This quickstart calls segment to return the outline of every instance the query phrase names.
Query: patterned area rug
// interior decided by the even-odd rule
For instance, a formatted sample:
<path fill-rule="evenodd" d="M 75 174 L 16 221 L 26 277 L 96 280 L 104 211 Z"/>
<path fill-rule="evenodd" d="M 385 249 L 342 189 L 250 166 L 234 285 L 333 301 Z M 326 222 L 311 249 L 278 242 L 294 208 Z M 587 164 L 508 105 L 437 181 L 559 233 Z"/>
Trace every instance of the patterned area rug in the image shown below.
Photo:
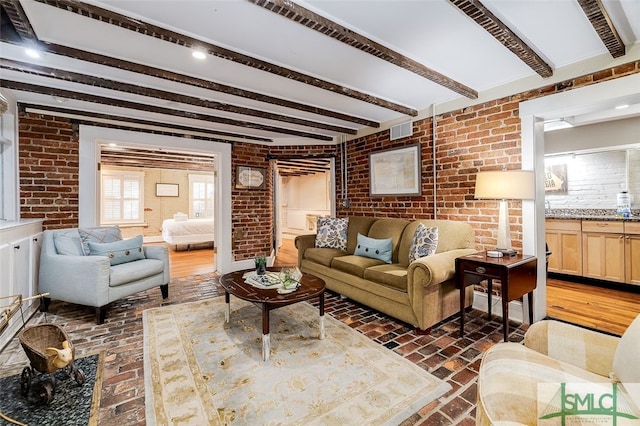
<path fill-rule="evenodd" d="M 17 371 L 13 375 L 0 378 L 0 389 L 2 389 L 2 398 L 0 398 L 0 425 L 11 424 L 19 424 L 46 426 L 97 425 L 102 377 L 103 354 L 97 354 L 74 360 L 76 365 L 85 375 L 85 383 L 80 387 L 73 377 L 67 377 L 63 370 L 58 370 L 53 373 L 56 380 L 54 391 L 53 400 L 48 404 L 43 403 L 38 393 L 40 383 L 50 381 L 49 374 L 36 372 L 36 376 L 30 381 L 31 385 L 27 397 L 22 396 L 21 391 L 20 376 L 22 371 Z"/>
<path fill-rule="evenodd" d="M 325 314 L 326 339 L 319 341 L 319 321 L 317 308 L 307 303 L 297 303 L 271 312 L 271 358 L 266 362 L 262 362 L 261 310 L 252 304 L 232 297 L 230 323 L 224 323 L 224 297 L 202 301 L 150 309 L 143 312 L 146 416 L 147 424 L 238 425 L 275 424 L 322 425 L 396 425 L 450 389 L 449 385 L 391 351 Z"/>

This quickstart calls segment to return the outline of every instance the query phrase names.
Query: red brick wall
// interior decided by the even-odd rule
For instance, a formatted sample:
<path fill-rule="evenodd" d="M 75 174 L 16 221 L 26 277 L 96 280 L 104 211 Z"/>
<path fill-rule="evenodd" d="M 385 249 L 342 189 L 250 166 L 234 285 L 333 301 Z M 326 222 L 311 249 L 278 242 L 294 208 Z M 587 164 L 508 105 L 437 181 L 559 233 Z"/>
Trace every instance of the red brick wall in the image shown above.
<path fill-rule="evenodd" d="M 476 174 L 480 170 L 499 169 L 504 165 L 511 169 L 521 169 L 521 148 L 518 103 L 527 100 L 640 72 L 640 61 L 590 75 L 437 116 L 436 152 L 437 164 L 437 218 L 469 221 L 476 228 L 478 248 L 495 246 L 494 232 L 497 226 L 497 203 L 472 199 Z M 388 130 L 348 142 L 348 197 L 352 203 L 350 208 L 337 207 L 337 216 L 366 215 L 412 218 L 430 218 L 434 216 L 431 122 L 430 118 L 415 122 L 413 137 L 390 142 Z M 71 227 L 78 225 L 78 137 L 68 119 L 24 112 L 19 114 L 19 174 L 22 218 L 45 218 L 44 229 Z M 240 260 L 271 253 L 273 220 L 272 174 L 268 158 L 314 155 L 336 156 L 336 200 L 342 200 L 342 179 L 340 150 L 338 146 L 271 147 L 245 143 L 234 143 L 232 158 L 233 171 L 238 164 L 267 168 L 267 190 L 241 190 L 234 188 L 232 193 L 233 249 L 235 259 Z M 417 197 L 399 197 L 369 198 L 368 156 L 373 152 L 406 145 L 420 142 L 422 159 L 422 195 Z M 511 202 L 510 209 L 514 246 L 521 247 L 521 215 L 519 202 Z"/>
<path fill-rule="evenodd" d="M 19 156 L 20 214 L 22 219 L 37 218 L 44 218 L 44 229 L 57 229 L 78 226 L 79 160 L 79 147 L 77 134 L 68 119 L 24 112 L 19 114 Z"/>
<path fill-rule="evenodd" d="M 233 186 L 232 193 L 232 222 L 233 226 L 232 237 L 232 249 L 236 260 L 248 259 L 258 256 L 269 256 L 273 248 L 273 227 L 274 223 L 273 210 L 273 174 L 271 160 L 279 158 L 314 156 L 318 155 L 330 157 L 335 155 L 336 146 L 288 146 L 274 147 L 245 143 L 234 143 L 232 153 L 232 165 L 234 173 L 232 181 Z M 244 189 L 236 189 L 236 170 L 237 166 L 261 167 L 266 169 L 267 175 L 266 190 Z"/>
<path fill-rule="evenodd" d="M 474 200 L 475 176 L 478 171 L 500 169 L 504 166 L 509 169 L 521 169 L 521 130 L 518 106 L 520 102 L 601 82 L 640 72 L 640 62 L 634 62 L 538 89 L 483 103 L 436 116 L 436 207 L 437 218 L 470 222 L 476 231 L 476 241 L 478 249 L 495 248 L 498 213 L 498 202 Z M 347 209 L 339 206 L 337 210 L 338 216 L 371 215 L 412 219 L 433 217 L 433 181 L 431 133 L 432 119 L 428 118 L 414 123 L 414 133 L 411 137 L 389 142 L 389 130 L 348 142 L 348 182 L 347 195 L 351 202 L 351 207 Z M 422 197 L 401 197 L 369 198 L 369 186 L 368 159 L 370 153 L 386 149 L 405 146 L 414 143 L 420 143 L 422 163 Z M 509 205 L 513 245 L 517 248 L 522 248 L 521 202 L 512 200 Z M 338 186 L 338 200 L 342 197 Z"/>

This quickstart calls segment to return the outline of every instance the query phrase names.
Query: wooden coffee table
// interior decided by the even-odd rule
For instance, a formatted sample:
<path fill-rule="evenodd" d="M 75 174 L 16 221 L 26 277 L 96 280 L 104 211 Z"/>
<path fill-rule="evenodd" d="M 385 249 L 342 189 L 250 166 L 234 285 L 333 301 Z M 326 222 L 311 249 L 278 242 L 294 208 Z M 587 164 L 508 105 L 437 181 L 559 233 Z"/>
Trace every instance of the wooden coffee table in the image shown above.
<path fill-rule="evenodd" d="M 268 361 L 270 354 L 270 336 L 269 321 L 270 311 L 278 308 L 314 298 L 319 297 L 320 340 L 325 338 L 324 312 L 324 300 L 325 282 L 321 279 L 309 274 L 304 274 L 300 280 L 300 286 L 296 291 L 286 294 L 279 294 L 276 289 L 264 289 L 255 287 L 245 282 L 243 276 L 247 271 L 239 271 L 225 274 L 220 278 L 220 282 L 225 291 L 226 308 L 225 313 L 225 323 L 230 321 L 230 294 L 239 298 L 253 303 L 260 307 L 262 311 L 262 350 L 263 360 Z M 268 271 L 278 271 L 278 269 L 269 268 Z"/>

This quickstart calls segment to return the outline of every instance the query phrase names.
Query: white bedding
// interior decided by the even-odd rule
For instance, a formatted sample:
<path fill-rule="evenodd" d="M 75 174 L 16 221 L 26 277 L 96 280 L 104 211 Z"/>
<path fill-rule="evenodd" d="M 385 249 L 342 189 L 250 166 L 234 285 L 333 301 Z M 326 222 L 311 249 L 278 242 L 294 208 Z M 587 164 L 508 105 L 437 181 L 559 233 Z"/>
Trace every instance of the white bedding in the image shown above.
<path fill-rule="evenodd" d="M 164 241 L 172 245 L 183 244 L 191 244 L 209 242 L 214 242 L 214 223 L 213 218 L 197 218 L 192 219 L 177 221 L 173 219 L 167 219 L 163 221 L 162 230 L 162 236 Z"/>

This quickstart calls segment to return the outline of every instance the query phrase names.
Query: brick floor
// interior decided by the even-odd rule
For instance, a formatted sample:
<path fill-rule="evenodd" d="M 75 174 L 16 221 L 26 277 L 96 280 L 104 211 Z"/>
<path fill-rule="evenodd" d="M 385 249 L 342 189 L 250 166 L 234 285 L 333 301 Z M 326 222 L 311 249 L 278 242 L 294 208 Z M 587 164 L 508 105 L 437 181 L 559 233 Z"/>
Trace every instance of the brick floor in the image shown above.
<path fill-rule="evenodd" d="M 484 352 L 502 338 L 501 317 L 494 317 L 490 322 L 484 313 L 473 310 L 467 314 L 464 339 L 459 336 L 459 319 L 457 315 L 434 327 L 429 335 L 417 335 L 410 326 L 328 291 L 325 303 L 325 312 L 379 343 L 403 356 L 432 374 L 450 383 L 453 389 L 437 400 L 432 402 L 402 422 L 401 426 L 424 425 L 454 425 L 469 426 L 475 424 L 476 380 L 481 358 Z M 172 279 L 169 299 L 162 301 L 159 289 L 154 289 L 117 301 L 108 309 L 105 324 L 95 325 L 93 309 L 60 302 L 52 302 L 49 314 L 37 313 L 28 324 L 47 322 L 60 325 L 69 333 L 76 347 L 77 357 L 101 351 L 105 352 L 104 377 L 100 402 L 99 425 L 106 426 L 145 425 L 142 310 L 153 307 L 199 300 L 223 295 L 214 274 Z M 0 373 L 19 370 L 28 361 L 16 338 L 0 354 Z M 521 343 L 527 326 L 512 322 L 510 340 Z"/>

